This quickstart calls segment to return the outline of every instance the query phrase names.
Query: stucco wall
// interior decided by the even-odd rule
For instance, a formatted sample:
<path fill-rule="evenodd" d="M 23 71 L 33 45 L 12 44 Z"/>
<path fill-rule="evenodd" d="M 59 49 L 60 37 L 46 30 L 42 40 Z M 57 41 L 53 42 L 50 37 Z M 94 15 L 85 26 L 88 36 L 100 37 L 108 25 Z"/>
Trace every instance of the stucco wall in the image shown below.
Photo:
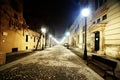
<path fill-rule="evenodd" d="M 0 51 L 1 53 L 5 53 L 12 52 L 12 48 L 18 48 L 18 51 L 25 50 L 26 50 L 26 46 L 28 46 L 28 49 L 34 49 L 37 43 L 37 38 L 39 35 L 39 34 L 29 29 L 28 30 L 28 25 L 26 23 L 24 18 L 23 17 L 23 12 L 22 3 L 17 0 L 14 0 L 16 3 L 17 4 L 16 7 L 18 10 L 16 10 L 12 7 L 11 2 L 13 0 L 3 0 L 1 1 L 5 4 L 0 5 Z M 28 35 L 28 42 L 26 42 L 26 35 Z M 34 36 L 36 39 L 35 43 L 34 41 Z"/>
<path fill-rule="evenodd" d="M 106 48 L 105 46 L 106 51 L 106 55 L 109 55 L 115 57 L 120 57 L 120 1 L 118 0 L 112 0 L 111 3 L 108 4 L 108 9 L 109 7 L 107 14 L 108 18 L 108 22 L 105 29 L 105 44 Z"/>

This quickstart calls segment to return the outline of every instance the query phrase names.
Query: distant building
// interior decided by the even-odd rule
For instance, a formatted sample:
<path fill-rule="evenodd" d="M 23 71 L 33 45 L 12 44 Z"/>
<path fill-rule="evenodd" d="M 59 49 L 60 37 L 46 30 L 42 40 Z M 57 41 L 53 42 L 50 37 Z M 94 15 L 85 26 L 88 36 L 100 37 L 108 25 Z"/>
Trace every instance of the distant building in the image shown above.
<path fill-rule="evenodd" d="M 29 28 L 27 24 L 26 23 L 25 19 L 23 17 L 23 9 L 22 0 L 1 0 L 0 3 L 1 4 L 0 7 L 0 53 L 4 54 L 12 52 L 22 51 L 35 49 L 36 47 L 36 43 L 37 45 L 38 38 L 40 35 L 40 34 L 29 29 L 27 28 Z M 41 48 L 40 42 L 38 48 Z"/>
<path fill-rule="evenodd" d="M 99 54 L 103 54 L 116 58 L 120 58 L 120 37 L 119 39 L 120 33 L 120 0 L 89 0 L 88 5 L 91 10 L 91 14 L 87 19 L 87 50 L 93 52 L 95 52 Z M 70 32 L 73 34 L 70 37 L 70 41 L 71 45 L 73 45 L 80 48 L 84 49 L 84 18 L 80 15 L 71 26 L 70 28 Z"/>

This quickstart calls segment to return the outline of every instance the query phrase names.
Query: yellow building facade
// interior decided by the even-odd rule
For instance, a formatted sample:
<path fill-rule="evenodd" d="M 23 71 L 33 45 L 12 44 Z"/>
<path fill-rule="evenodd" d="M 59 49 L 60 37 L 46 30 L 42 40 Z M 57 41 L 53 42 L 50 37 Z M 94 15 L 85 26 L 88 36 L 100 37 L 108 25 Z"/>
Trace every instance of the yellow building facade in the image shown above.
<path fill-rule="evenodd" d="M 87 19 L 87 50 L 91 52 L 94 52 L 98 54 L 102 54 L 116 58 L 120 58 L 120 37 L 119 39 L 120 33 L 120 1 L 118 0 L 90 0 L 90 2 L 88 2 L 89 6 L 91 10 L 91 14 L 90 15 Z M 75 34 L 77 35 L 75 36 L 80 36 L 75 38 L 77 38 L 76 40 L 77 44 L 76 46 L 80 48 L 84 49 L 84 23 L 85 25 L 84 18 L 82 16 L 78 16 L 78 17 L 75 22 L 76 22 L 74 27 L 71 32 Z M 79 28 L 76 28 L 76 25 L 79 25 Z M 73 31 L 74 29 L 78 29 L 75 31 Z M 71 37 L 76 37 L 72 35 L 71 35 Z M 73 27 L 73 25 L 72 24 L 71 28 Z"/>
<path fill-rule="evenodd" d="M 4 54 L 14 52 L 21 51 L 32 50 L 36 48 L 36 46 L 38 39 L 40 35 L 40 34 L 29 29 L 27 28 L 29 28 L 27 24 L 26 23 L 25 19 L 23 17 L 23 8 L 22 3 L 21 1 L 23 0 L 1 0 L 1 3 L 4 3 L 0 5 L 0 32 L 0 53 Z M 38 48 L 41 48 L 41 42 L 39 42 Z"/>

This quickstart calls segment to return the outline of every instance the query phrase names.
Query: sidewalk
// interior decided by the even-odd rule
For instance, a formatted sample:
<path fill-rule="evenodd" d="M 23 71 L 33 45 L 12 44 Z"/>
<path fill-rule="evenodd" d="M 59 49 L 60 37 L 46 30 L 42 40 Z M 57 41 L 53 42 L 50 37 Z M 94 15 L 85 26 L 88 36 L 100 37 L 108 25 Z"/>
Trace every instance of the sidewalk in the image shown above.
<path fill-rule="evenodd" d="M 117 62 L 117 66 L 115 70 L 116 74 L 116 77 L 119 78 L 119 80 L 120 80 L 120 65 L 120 61 L 114 58 L 104 55 L 101 55 L 104 56 L 106 58 L 107 58 L 116 62 Z M 75 54 L 83 59 L 83 56 L 84 50 L 76 47 L 74 48 L 70 48 L 71 51 L 75 53 Z M 87 52 L 87 56 L 90 57 L 94 54 L 97 55 L 101 56 L 100 54 L 89 52 Z M 97 69 L 96 67 L 95 69 Z M 99 73 L 98 72 L 98 74 L 99 74 Z"/>
<path fill-rule="evenodd" d="M 6 54 L 6 65 L 8 63 L 19 59 L 29 55 L 35 51 L 32 50 L 28 50 L 24 51 L 12 52 Z"/>
<path fill-rule="evenodd" d="M 5 57 L 4 64 L 0 64 L 0 66 L 2 66 L 9 63 L 22 58 L 27 56 L 30 55 L 36 51 L 41 51 L 45 49 L 47 48 L 45 48 L 43 49 L 36 49 L 38 50 L 32 49 L 33 50 L 29 49 L 31 50 L 25 50 L 14 52 L 9 52 L 4 55 Z M 2 59 L 1 57 L 0 60 Z"/>
<path fill-rule="evenodd" d="M 83 58 L 84 53 L 83 55 L 84 51 L 84 50 L 76 47 L 74 48 L 70 48 L 70 50 L 76 54 L 78 56 L 82 58 Z M 87 56 L 90 57 L 94 54 L 96 53 L 88 52 L 87 51 Z"/>

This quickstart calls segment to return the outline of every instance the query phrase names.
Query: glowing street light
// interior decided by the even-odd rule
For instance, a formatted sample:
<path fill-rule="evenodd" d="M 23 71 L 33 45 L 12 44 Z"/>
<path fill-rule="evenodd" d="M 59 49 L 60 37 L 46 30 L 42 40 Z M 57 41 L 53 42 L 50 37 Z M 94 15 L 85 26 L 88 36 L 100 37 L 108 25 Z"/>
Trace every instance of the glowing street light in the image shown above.
<path fill-rule="evenodd" d="M 90 9 L 88 8 L 84 8 L 81 13 L 83 17 L 88 17 L 90 14 Z"/>
<path fill-rule="evenodd" d="M 66 36 L 68 37 L 68 43 L 67 48 L 69 48 L 69 40 L 70 32 L 66 32 Z"/>
<path fill-rule="evenodd" d="M 41 32 L 43 33 L 46 33 L 46 28 L 41 28 Z"/>
<path fill-rule="evenodd" d="M 42 26 L 41 31 L 43 35 L 43 40 L 42 49 L 43 51 L 44 47 L 46 47 L 46 28 L 43 27 Z"/>
<path fill-rule="evenodd" d="M 66 36 L 69 36 L 70 34 L 70 32 L 66 32 Z"/>
<path fill-rule="evenodd" d="M 84 50 L 84 54 L 83 59 L 86 60 L 87 60 L 87 49 L 86 45 L 87 33 L 86 29 L 87 27 L 87 18 L 90 14 L 90 10 L 88 8 L 84 8 L 86 9 L 83 9 L 81 13 L 82 13 L 82 15 L 85 19 L 85 41 Z"/>
<path fill-rule="evenodd" d="M 52 36 L 50 33 L 49 37 L 51 38 Z"/>
<path fill-rule="evenodd" d="M 52 37 L 52 41 L 53 39 L 57 44 L 61 44 L 60 43 L 56 38 Z"/>
<path fill-rule="evenodd" d="M 60 43 L 61 45 L 63 43 L 66 37 L 65 35 L 61 40 Z"/>

